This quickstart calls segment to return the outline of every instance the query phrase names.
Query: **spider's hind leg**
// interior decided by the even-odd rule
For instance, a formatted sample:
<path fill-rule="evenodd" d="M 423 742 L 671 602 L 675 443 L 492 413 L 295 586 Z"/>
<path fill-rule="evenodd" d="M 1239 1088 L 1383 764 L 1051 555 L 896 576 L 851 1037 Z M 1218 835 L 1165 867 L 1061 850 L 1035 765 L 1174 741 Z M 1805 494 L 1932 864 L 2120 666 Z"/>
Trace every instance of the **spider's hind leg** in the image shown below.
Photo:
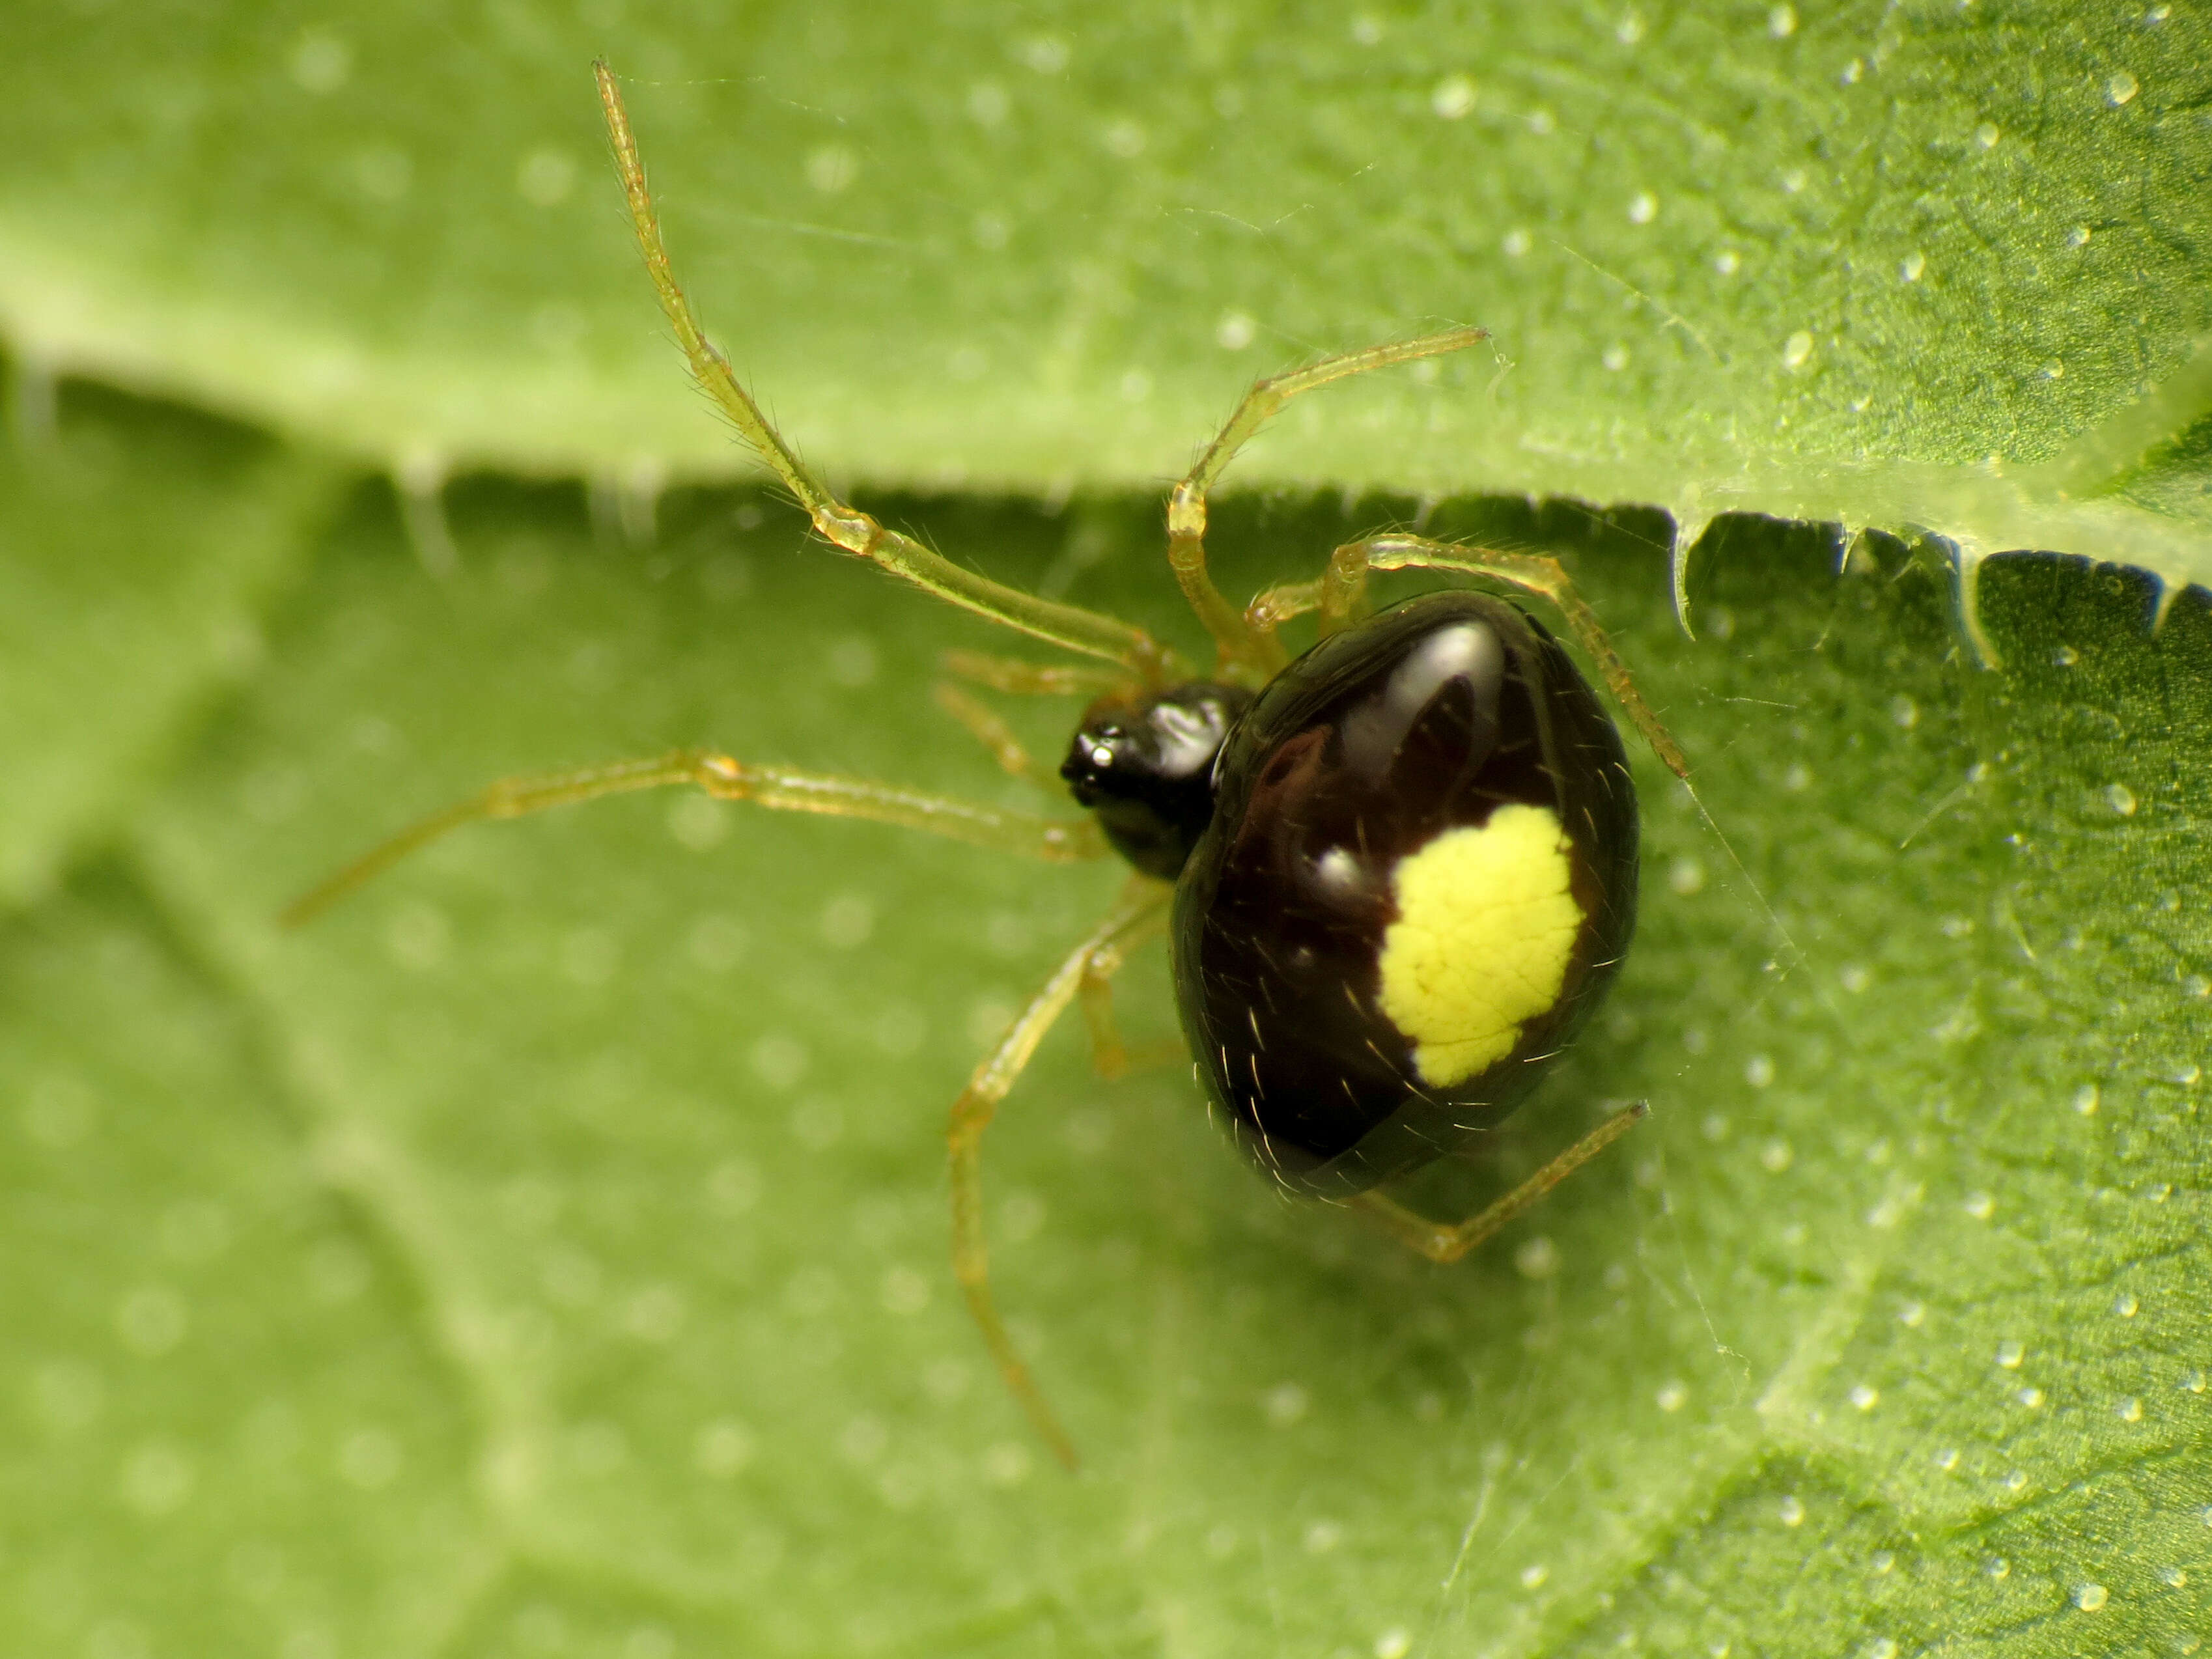
<path fill-rule="evenodd" d="M 1635 1125 L 1648 1111 L 1648 1103 L 1638 1101 L 1609 1116 L 1504 1196 L 1468 1220 L 1453 1225 L 1434 1222 L 1389 1198 L 1370 1190 L 1350 1200 L 1349 1204 L 1399 1241 L 1441 1266 L 1455 1263 L 1540 1200 L 1550 1191 Z"/>

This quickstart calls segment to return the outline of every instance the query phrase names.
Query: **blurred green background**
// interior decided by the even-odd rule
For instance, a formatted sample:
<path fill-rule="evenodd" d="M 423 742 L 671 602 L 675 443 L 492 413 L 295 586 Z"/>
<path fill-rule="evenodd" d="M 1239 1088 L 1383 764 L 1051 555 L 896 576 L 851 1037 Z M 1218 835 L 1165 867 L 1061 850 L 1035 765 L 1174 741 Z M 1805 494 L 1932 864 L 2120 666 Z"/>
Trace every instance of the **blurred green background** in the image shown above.
<path fill-rule="evenodd" d="M 12 417 L 0 491 L 0 1645 L 64 1655 L 1316 1654 L 2188 1654 L 2212 1630 L 2201 1064 L 2212 956 L 2203 909 L 2212 553 L 2212 37 L 2185 6 L 1165 7 L 496 4 L 468 9 L 17 6 L 0 82 L 0 304 Z M 1087 1459 L 1070 1480 L 1031 1443 L 957 1304 L 945 1249 L 941 1116 L 981 1048 L 1107 902 L 1114 871 L 1035 869 L 872 828 L 647 797 L 456 836 L 296 935 L 276 908 L 379 835 L 500 775 L 691 744 L 1031 805 L 926 697 L 939 652 L 1005 641 L 812 544 L 684 381 L 621 219 L 587 69 L 603 53 L 623 76 L 679 266 L 715 333 L 807 455 L 886 519 L 999 578 L 1133 617 L 1196 649 L 1159 558 L 1159 495 L 1253 376 L 1324 349 L 1480 321 L 1496 349 L 1309 398 L 1239 463 L 1214 538 L 1231 592 L 1313 570 L 1333 543 L 1389 525 L 1561 554 L 1691 756 L 1710 823 L 1650 763 L 1644 933 L 1607 1012 L 1484 1160 L 1430 1183 L 1435 1206 L 1478 1202 L 1619 1098 L 1653 1102 L 1635 1136 L 1474 1261 L 1437 1271 L 1239 1168 L 1180 1066 L 1102 1084 L 1073 1030 L 1051 1040 L 986 1152 L 1002 1300 Z M 1157 956 L 1126 981 L 1133 1036 L 1173 1029 Z M 1073 708 L 1009 711 L 1049 755 Z"/>

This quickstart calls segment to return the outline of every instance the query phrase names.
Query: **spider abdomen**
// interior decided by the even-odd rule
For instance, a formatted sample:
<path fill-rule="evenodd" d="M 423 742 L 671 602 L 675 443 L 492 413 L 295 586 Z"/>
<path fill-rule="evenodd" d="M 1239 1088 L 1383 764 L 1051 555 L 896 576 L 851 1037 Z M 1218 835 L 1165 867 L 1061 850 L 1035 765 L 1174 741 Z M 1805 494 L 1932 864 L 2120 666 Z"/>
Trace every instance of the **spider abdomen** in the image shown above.
<path fill-rule="evenodd" d="M 1182 1019 L 1201 1074 L 1250 1153 L 1287 1186 L 1325 1196 L 1347 1196 L 1447 1152 L 1506 1116 L 1598 1001 L 1624 952 L 1634 922 L 1638 829 L 1634 794 L 1618 735 L 1591 689 L 1557 641 L 1511 604 L 1456 591 L 1420 598 L 1328 638 L 1270 683 L 1231 731 L 1214 765 L 1214 813 L 1177 881 L 1172 939 Z"/>

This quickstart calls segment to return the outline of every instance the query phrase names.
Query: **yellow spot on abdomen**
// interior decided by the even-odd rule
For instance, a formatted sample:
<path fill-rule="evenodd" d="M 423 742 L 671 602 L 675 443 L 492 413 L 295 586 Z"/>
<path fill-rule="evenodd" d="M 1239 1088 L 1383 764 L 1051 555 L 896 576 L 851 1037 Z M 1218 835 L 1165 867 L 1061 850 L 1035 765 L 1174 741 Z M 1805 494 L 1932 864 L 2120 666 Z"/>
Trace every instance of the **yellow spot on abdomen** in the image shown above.
<path fill-rule="evenodd" d="M 1498 807 L 1486 824 L 1447 831 L 1398 864 L 1392 880 L 1400 918 L 1385 933 L 1380 960 L 1382 1012 L 1414 1044 L 1414 1066 L 1425 1084 L 1444 1089 L 1478 1074 L 1512 1051 L 1526 1023 L 1552 1008 L 1560 997 L 1583 917 L 1571 892 L 1570 848 L 1556 814 L 1547 808 L 1516 803 Z"/>

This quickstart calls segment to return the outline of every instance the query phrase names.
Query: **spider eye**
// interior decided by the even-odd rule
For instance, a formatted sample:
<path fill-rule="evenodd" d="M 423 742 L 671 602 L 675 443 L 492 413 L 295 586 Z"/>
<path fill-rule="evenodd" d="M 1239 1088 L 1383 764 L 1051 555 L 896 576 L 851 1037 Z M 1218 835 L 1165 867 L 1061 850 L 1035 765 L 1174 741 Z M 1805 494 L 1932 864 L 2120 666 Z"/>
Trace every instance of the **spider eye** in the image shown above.
<path fill-rule="evenodd" d="M 1060 771 L 1079 803 L 1093 811 L 1114 848 L 1137 870 L 1163 879 L 1175 878 L 1212 814 L 1212 764 L 1237 717 L 1249 702 L 1252 694 L 1234 687 L 1194 682 L 1133 702 L 1114 702 L 1093 706 L 1076 733 Z"/>

